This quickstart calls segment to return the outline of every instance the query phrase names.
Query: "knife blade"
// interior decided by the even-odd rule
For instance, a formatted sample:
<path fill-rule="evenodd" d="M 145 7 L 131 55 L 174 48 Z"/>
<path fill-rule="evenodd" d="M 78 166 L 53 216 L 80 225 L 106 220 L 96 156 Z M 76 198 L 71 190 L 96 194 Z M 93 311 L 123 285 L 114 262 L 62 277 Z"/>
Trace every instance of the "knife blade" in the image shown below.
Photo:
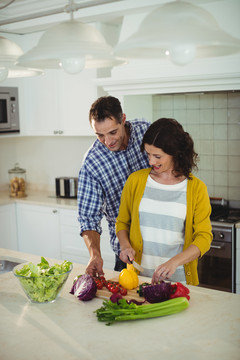
<path fill-rule="evenodd" d="M 134 267 L 135 268 L 139 271 L 142 272 L 144 271 L 144 268 L 137 263 L 133 260 L 132 263 Z"/>

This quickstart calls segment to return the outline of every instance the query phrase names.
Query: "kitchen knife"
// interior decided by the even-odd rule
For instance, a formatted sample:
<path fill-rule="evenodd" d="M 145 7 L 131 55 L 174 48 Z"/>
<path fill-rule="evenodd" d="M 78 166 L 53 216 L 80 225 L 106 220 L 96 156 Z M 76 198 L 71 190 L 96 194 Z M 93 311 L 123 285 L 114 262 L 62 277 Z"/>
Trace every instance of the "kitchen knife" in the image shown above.
<path fill-rule="evenodd" d="M 137 263 L 133 260 L 132 263 L 134 267 L 135 268 L 139 271 L 142 272 L 144 271 L 144 268 Z"/>

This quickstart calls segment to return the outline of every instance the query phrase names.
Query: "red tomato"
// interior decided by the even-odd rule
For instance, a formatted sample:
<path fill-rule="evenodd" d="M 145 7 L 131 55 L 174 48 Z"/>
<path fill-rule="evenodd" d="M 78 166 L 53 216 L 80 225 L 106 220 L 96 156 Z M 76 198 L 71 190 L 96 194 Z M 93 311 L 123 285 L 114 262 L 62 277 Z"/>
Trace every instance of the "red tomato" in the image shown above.
<path fill-rule="evenodd" d="M 107 285 L 106 286 L 109 291 L 112 286 L 112 283 L 111 282 L 107 282 Z"/>
<path fill-rule="evenodd" d="M 98 290 L 99 288 L 99 290 L 103 288 L 103 284 L 99 281 L 96 283 Z"/>
<path fill-rule="evenodd" d="M 113 285 L 110 289 L 110 290 L 113 294 L 117 294 L 119 292 L 119 288 L 117 288 L 117 287 Z"/>
<path fill-rule="evenodd" d="M 127 289 L 126 289 L 122 287 L 120 289 L 120 294 L 123 296 L 127 295 Z"/>
<path fill-rule="evenodd" d="M 103 286 L 106 286 L 107 282 L 104 276 L 102 274 L 100 277 L 100 281 L 102 282 Z"/>

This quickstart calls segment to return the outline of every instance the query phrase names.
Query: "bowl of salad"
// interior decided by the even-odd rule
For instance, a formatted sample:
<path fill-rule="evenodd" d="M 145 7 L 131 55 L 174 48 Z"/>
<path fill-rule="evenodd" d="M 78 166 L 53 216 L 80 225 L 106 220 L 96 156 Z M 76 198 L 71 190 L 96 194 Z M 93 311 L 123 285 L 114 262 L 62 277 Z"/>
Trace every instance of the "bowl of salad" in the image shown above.
<path fill-rule="evenodd" d="M 55 301 L 58 297 L 73 267 L 72 263 L 68 261 L 64 261 L 60 264 L 55 264 L 51 266 L 45 258 L 41 256 L 41 262 L 36 265 L 31 262 L 26 263 L 18 265 L 13 268 L 13 273 L 18 280 L 24 292 L 28 298 L 32 303 L 50 303 Z"/>

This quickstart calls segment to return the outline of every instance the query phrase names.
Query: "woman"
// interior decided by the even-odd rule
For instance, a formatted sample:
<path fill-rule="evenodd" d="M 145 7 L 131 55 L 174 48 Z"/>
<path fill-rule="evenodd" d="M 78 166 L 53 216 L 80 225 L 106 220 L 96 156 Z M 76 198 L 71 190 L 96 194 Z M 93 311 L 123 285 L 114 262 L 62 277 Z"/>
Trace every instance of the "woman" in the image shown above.
<path fill-rule="evenodd" d="M 197 168 L 198 155 L 194 150 L 193 140 L 190 136 L 177 121 L 173 119 L 162 118 L 152 123 L 144 135 L 140 151 L 145 151 L 148 157 L 150 168 L 137 171 L 130 175 L 123 189 L 119 211 L 116 223 L 116 231 L 121 250 L 119 258 L 126 263 L 130 263 L 133 259 L 144 267 L 144 271 L 139 275 L 152 277 L 152 283 L 156 283 L 162 280 L 180 281 L 192 285 L 198 285 L 197 263 L 199 258 L 209 250 L 212 239 L 211 224 L 210 219 L 211 207 L 206 185 L 199 179 L 192 174 L 192 170 Z"/>

